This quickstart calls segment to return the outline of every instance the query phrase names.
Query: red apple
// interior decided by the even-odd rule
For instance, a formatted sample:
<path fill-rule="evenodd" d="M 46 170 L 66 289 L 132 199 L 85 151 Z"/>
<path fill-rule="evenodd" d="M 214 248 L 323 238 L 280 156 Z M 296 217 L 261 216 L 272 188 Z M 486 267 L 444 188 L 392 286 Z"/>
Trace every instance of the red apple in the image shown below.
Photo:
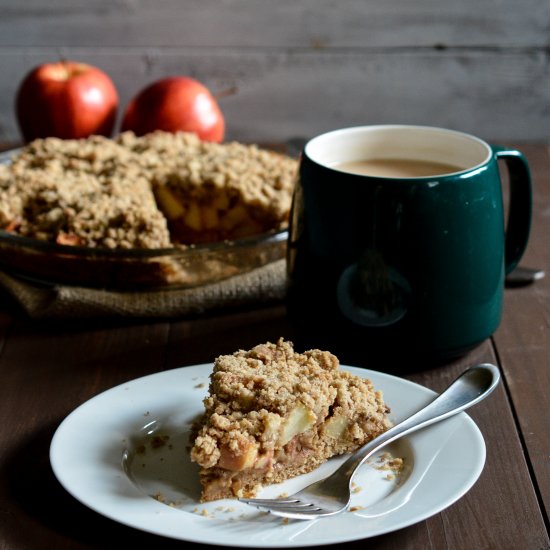
<path fill-rule="evenodd" d="M 203 141 L 221 142 L 224 138 L 225 124 L 223 115 L 215 98 L 203 84 L 189 77 L 176 76 L 163 79 L 152 83 L 137 94 L 128 105 L 122 120 L 121 131 L 131 130 L 139 136 L 157 130 L 172 132 L 184 131 L 196 133 Z"/>
<path fill-rule="evenodd" d="M 72 61 L 61 61 L 41 65 L 32 70 L 25 78 L 18 89 L 16 99 L 16 113 L 20 129 L 25 141 L 52 136 L 66 139 L 87 137 L 91 135 L 99 135 L 110 136 L 115 123 L 118 107 L 118 94 L 113 82 L 105 72 L 88 64 Z"/>

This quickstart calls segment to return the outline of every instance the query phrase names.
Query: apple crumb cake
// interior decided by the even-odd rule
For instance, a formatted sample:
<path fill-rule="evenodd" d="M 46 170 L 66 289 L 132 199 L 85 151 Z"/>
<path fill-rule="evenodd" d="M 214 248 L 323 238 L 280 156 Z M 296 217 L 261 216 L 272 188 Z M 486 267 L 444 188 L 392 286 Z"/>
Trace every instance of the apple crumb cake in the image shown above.
<path fill-rule="evenodd" d="M 240 350 L 231 355 L 222 355 L 216 359 L 210 379 L 209 394 L 204 401 L 205 411 L 195 427 L 192 437 L 191 459 L 201 466 L 202 502 L 226 498 L 253 496 L 262 486 L 275 483 L 311 471 L 331 457 L 355 450 L 390 427 L 389 409 L 384 402 L 381 392 L 374 389 L 371 381 L 339 369 L 339 360 L 328 351 L 312 350 L 297 354 L 291 342 L 281 339 L 276 343 L 265 343 L 246 351 Z"/>
<path fill-rule="evenodd" d="M 167 248 L 177 244 L 193 244 L 235 239 L 282 227 L 287 223 L 296 168 L 295 159 L 251 145 L 231 142 L 221 144 L 204 142 L 192 133 L 171 133 L 159 131 L 139 137 L 127 131 L 112 139 L 96 136 L 80 140 L 38 139 L 23 147 L 8 164 L 0 164 L 0 228 L 20 235 L 63 244 L 111 248 Z"/>

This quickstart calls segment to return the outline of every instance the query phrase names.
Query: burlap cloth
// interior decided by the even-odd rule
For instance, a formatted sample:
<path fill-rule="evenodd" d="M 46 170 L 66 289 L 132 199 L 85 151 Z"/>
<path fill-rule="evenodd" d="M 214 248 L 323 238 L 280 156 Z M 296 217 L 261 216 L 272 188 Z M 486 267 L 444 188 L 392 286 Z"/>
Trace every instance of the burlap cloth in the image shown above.
<path fill-rule="evenodd" d="M 130 292 L 122 292 L 72 286 L 51 286 L 30 282 L 0 271 L 0 284 L 16 301 L 31 319 L 59 319 L 128 316 L 150 318 L 170 318 L 190 316 L 210 311 L 235 308 L 239 306 L 254 305 L 263 305 L 283 300 L 286 293 L 286 279 L 285 260 L 282 259 L 247 273 L 232 277 L 223 281 L 195 288 Z"/>

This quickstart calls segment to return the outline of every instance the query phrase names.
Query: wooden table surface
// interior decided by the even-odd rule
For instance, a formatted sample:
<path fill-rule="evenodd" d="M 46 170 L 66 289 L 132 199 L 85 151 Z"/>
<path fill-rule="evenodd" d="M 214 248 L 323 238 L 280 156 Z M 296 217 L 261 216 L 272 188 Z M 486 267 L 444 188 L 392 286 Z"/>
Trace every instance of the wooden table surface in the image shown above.
<path fill-rule="evenodd" d="M 125 547 L 173 548 L 181 543 L 128 528 L 106 518 L 79 503 L 62 488 L 51 471 L 48 456 L 50 441 L 58 425 L 71 411 L 98 393 L 137 377 L 177 367 L 212 361 L 217 355 L 283 336 L 292 340 L 294 335 L 283 304 L 177 320 L 152 322 L 140 320 L 44 322 L 28 320 L 8 294 L 0 294 L 0 549 L 30 549 L 59 548 L 70 549 L 115 547 L 115 541 L 122 541 Z M 346 547 L 378 549 L 476 549 L 549 549 L 550 470 L 550 276 L 531 285 L 506 289 L 503 322 L 493 337 L 460 359 L 440 366 L 409 365 L 405 377 L 439 392 L 472 362 L 494 362 L 502 370 L 502 383 L 489 398 L 469 411 L 484 436 L 487 449 L 486 465 L 478 481 L 465 496 L 442 512 L 413 526 L 365 541 L 347 542 Z M 523 150 L 530 162 L 534 181 L 534 212 L 532 237 L 522 265 L 550 268 L 550 161 L 548 145 L 509 143 Z M 398 372 L 395 363 L 378 361 L 352 350 L 340 354 L 341 362 L 388 372 Z"/>

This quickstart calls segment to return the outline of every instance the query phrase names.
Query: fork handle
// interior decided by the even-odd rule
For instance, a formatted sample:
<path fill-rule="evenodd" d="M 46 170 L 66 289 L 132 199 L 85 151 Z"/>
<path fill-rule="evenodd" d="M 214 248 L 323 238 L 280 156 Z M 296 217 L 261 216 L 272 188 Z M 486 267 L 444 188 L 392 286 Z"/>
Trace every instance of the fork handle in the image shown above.
<path fill-rule="evenodd" d="M 367 443 L 350 456 L 346 461 L 333 475 L 350 483 L 357 469 L 373 454 L 390 443 L 401 437 L 457 414 L 474 405 L 489 395 L 498 384 L 500 377 L 499 369 L 491 364 L 485 363 L 471 367 L 460 376 L 442 393 L 427 405 L 374 439 Z"/>

